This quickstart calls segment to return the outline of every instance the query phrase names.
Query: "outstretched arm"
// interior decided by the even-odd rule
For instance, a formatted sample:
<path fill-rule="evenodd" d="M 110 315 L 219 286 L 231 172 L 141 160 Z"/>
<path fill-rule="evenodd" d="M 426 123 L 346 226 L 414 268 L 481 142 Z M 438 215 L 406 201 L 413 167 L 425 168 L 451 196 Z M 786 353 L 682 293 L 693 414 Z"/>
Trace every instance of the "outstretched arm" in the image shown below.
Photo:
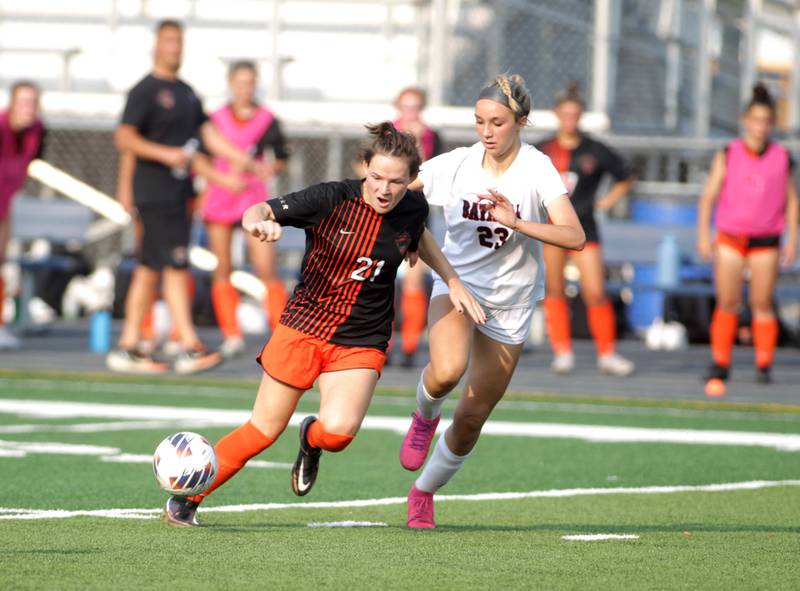
<path fill-rule="evenodd" d="M 421 259 L 439 275 L 448 286 L 450 299 L 455 309 L 462 314 L 466 312 L 475 323 L 483 324 L 487 321 L 484 311 L 460 280 L 457 274 L 444 255 L 430 232 L 426 228 L 419 242 L 419 254 Z"/>

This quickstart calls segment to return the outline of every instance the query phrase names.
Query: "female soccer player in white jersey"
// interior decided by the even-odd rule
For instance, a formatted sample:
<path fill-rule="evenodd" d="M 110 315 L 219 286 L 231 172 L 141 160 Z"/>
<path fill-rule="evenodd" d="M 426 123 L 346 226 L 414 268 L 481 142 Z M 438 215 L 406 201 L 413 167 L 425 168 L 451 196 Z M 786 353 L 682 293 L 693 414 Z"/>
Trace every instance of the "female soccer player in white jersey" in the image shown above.
<path fill-rule="evenodd" d="M 502 75 L 481 91 L 475 106 L 476 130 L 480 141 L 470 147 L 459 148 L 425 162 L 416 183 L 431 204 L 443 206 L 447 230 L 443 252 L 486 312 L 487 322 L 479 327 L 454 309 L 447 296 L 447 286 L 436 276 L 429 308 L 430 364 L 424 369 L 417 390 L 417 407 L 400 453 L 401 464 L 408 470 L 418 470 L 424 463 L 439 420 L 441 403 L 469 368 L 465 392 L 459 402 L 451 427 L 440 437 L 422 473 L 410 490 L 408 501 L 408 526 L 412 528 L 434 528 L 433 494 L 453 477 L 476 443 L 482 427 L 506 389 L 523 348 L 536 302 L 544 297 L 544 281 L 541 259 L 541 242 L 580 251 L 586 239 L 561 178 L 548 157 L 519 138 L 530 110 L 530 98 L 522 77 Z"/>

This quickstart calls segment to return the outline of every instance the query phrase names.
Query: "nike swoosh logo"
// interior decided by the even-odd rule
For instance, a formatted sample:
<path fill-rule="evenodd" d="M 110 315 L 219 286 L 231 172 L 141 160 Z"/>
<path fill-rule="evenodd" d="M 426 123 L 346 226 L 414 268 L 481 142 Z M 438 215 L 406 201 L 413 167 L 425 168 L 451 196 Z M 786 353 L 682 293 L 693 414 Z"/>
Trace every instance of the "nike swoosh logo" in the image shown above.
<path fill-rule="evenodd" d="M 301 461 L 298 469 L 298 473 L 297 486 L 299 491 L 304 491 L 309 487 L 309 483 L 304 482 L 303 476 L 304 474 L 304 461 Z"/>
<path fill-rule="evenodd" d="M 342 229 L 340 229 L 339 233 L 343 235 L 351 235 L 356 233 L 353 231 L 346 231 Z"/>

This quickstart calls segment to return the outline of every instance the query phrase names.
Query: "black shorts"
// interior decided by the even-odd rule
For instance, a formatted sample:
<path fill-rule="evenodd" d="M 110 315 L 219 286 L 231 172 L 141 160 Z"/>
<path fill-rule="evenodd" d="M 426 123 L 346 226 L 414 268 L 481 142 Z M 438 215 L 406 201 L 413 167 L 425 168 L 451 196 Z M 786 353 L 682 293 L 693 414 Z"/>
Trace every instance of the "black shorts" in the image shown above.
<path fill-rule="evenodd" d="M 578 216 L 584 231 L 587 243 L 600 243 L 600 236 L 596 221 L 593 213 L 589 213 L 587 214 L 583 214 Z"/>
<path fill-rule="evenodd" d="M 167 267 L 178 269 L 187 269 L 189 264 L 188 253 L 188 247 L 190 238 L 191 220 L 187 209 L 139 208 L 139 215 L 143 229 L 139 249 L 139 261 L 143 266 L 156 270 L 161 270 Z"/>

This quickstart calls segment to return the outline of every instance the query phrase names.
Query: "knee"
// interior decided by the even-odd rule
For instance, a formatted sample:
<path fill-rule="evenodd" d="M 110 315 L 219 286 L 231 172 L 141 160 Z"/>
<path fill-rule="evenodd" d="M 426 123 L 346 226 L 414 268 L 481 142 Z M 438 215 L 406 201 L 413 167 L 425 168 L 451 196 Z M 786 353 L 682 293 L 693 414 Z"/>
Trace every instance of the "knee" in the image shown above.
<path fill-rule="evenodd" d="M 444 362 L 436 365 L 432 364 L 428 367 L 429 375 L 435 385 L 432 391 L 449 391 L 455 388 L 458 384 L 466 370 L 466 365 L 456 362 Z"/>
<path fill-rule="evenodd" d="M 598 307 L 604 305 L 607 301 L 604 293 L 599 291 L 591 290 L 586 290 L 582 292 L 582 298 L 584 302 L 587 307 Z"/>
<path fill-rule="evenodd" d="M 773 315 L 773 308 L 771 299 L 769 298 L 753 297 L 750 302 L 752 313 L 755 316 L 769 316 Z"/>
<path fill-rule="evenodd" d="M 468 408 L 457 408 L 454 414 L 453 422 L 455 439 L 472 441 L 476 440 L 492 409 L 481 406 L 477 407 L 472 406 Z M 459 443 L 464 443 L 467 441 L 459 441 Z"/>
<path fill-rule="evenodd" d="M 264 418 L 258 418 L 254 416 L 249 421 L 264 435 L 274 441 L 278 439 L 284 431 L 287 425 L 281 422 Z"/>
<path fill-rule="evenodd" d="M 356 424 L 352 421 L 342 420 L 327 420 L 323 423 L 321 419 L 312 424 L 307 433 L 307 440 L 311 446 L 331 452 L 339 452 L 345 449 L 354 439 L 361 424 Z"/>

